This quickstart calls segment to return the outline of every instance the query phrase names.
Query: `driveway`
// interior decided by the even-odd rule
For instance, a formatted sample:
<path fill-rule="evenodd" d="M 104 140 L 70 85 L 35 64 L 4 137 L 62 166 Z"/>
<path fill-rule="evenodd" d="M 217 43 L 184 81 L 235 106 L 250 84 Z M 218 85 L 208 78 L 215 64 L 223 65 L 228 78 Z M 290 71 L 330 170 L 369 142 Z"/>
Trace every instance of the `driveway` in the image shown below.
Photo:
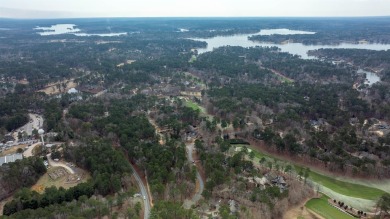
<path fill-rule="evenodd" d="M 197 203 L 200 199 L 202 196 L 202 195 L 204 188 L 204 183 L 202 178 L 197 168 L 196 175 L 197 179 L 199 183 L 199 189 L 195 194 L 192 199 L 193 204 L 194 203 Z M 194 147 L 194 143 L 187 143 L 186 146 L 187 150 L 188 160 L 192 163 L 194 163 L 193 154 Z"/>

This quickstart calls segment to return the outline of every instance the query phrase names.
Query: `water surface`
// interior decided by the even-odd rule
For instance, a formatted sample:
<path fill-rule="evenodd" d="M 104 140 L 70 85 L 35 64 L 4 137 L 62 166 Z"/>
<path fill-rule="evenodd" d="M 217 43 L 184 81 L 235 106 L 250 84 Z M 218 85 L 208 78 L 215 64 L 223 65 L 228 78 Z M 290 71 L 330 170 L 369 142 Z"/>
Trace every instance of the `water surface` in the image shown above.
<path fill-rule="evenodd" d="M 305 45 L 301 43 L 292 43 L 280 44 L 260 42 L 251 41 L 247 38 L 253 35 L 271 35 L 276 33 L 285 35 L 298 34 L 313 34 L 313 32 L 300 31 L 296 30 L 280 29 L 272 29 L 268 30 L 262 30 L 255 34 L 241 34 L 226 36 L 219 36 L 211 38 L 191 38 L 192 40 L 201 41 L 207 42 L 207 48 L 197 48 L 199 54 L 211 51 L 215 48 L 226 46 L 233 46 L 250 47 L 261 46 L 270 47 L 275 46 L 281 49 L 282 52 L 287 52 L 294 55 L 298 55 L 305 59 L 312 59 L 316 57 L 310 56 L 306 53 L 310 50 L 314 50 L 324 48 L 328 48 L 332 49 L 336 48 L 355 49 L 382 50 L 386 50 L 390 49 L 390 44 L 362 44 L 342 43 L 338 45 Z"/>
<path fill-rule="evenodd" d="M 126 32 L 114 33 L 96 33 L 92 34 L 84 33 L 81 32 L 81 29 L 75 27 L 78 25 L 72 24 L 58 24 L 48 27 L 37 27 L 33 29 L 36 30 L 40 30 L 40 32 L 36 32 L 42 36 L 54 35 L 65 34 L 72 34 L 76 36 L 84 37 L 93 36 L 109 37 L 116 36 L 127 35 L 127 33 Z"/>
<path fill-rule="evenodd" d="M 362 70 L 364 69 L 360 69 L 356 72 L 359 74 L 365 74 L 366 76 L 366 81 L 364 83 L 370 86 L 371 86 L 375 83 L 380 82 L 380 77 L 375 73 L 368 71 Z"/>
<path fill-rule="evenodd" d="M 95 34 L 79 33 L 74 33 L 74 35 L 79 36 L 83 36 L 81 37 L 88 36 L 94 36 L 109 37 L 116 36 L 127 35 L 127 33 L 126 32 L 122 32 L 120 33 L 111 33 L 99 34 Z"/>
<path fill-rule="evenodd" d="M 49 27 L 37 27 L 33 29 L 36 30 L 43 30 L 36 33 L 40 34 L 42 36 L 54 35 L 65 34 L 80 32 L 82 30 L 75 27 L 77 26 L 74 24 L 57 24 Z"/>
<path fill-rule="evenodd" d="M 289 35 L 306 34 L 315 34 L 316 32 L 303 31 L 297 30 L 293 30 L 282 28 L 284 29 L 263 29 L 258 33 L 254 35 L 268 35 L 266 36 L 278 34 L 279 35 Z"/>

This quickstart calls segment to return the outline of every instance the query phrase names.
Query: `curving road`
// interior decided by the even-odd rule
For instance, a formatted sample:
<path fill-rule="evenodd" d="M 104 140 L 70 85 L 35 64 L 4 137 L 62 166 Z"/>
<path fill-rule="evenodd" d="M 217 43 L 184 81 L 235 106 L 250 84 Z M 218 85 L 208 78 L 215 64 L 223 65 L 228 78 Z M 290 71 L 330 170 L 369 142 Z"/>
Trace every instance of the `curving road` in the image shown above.
<path fill-rule="evenodd" d="M 31 157 L 33 156 L 32 152 L 35 147 L 43 143 L 39 142 L 36 142 L 38 143 L 33 144 L 27 148 L 27 150 L 23 152 L 23 156 L 26 157 Z"/>
<path fill-rule="evenodd" d="M 53 166 L 54 167 L 62 167 L 66 169 L 69 173 L 73 174 L 75 173 L 74 170 L 65 164 L 61 162 L 56 162 L 51 159 L 51 154 L 47 154 L 47 158 L 49 165 Z"/>
<path fill-rule="evenodd" d="M 137 182 L 141 192 L 142 197 L 144 200 L 144 204 L 145 208 L 144 213 L 144 219 L 149 219 L 150 215 L 151 207 L 151 205 L 147 190 L 143 182 L 140 177 L 136 171 L 131 164 L 132 171 L 133 169 L 133 174 Z"/>
<path fill-rule="evenodd" d="M 195 194 L 192 199 L 193 204 L 194 203 L 196 203 L 199 201 L 202 196 L 202 195 L 204 188 L 204 183 L 202 178 L 197 168 L 196 175 L 197 179 L 199 183 L 199 189 Z M 188 143 L 187 145 L 186 143 L 187 152 L 189 161 L 192 163 L 194 163 L 193 154 L 194 147 L 194 143 Z"/>

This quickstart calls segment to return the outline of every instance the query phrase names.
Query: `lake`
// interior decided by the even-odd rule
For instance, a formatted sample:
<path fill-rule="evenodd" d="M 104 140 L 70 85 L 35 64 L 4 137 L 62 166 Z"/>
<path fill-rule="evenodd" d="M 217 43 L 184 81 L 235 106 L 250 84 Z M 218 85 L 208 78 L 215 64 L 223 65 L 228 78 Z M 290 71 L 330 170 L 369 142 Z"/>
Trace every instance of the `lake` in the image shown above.
<path fill-rule="evenodd" d="M 36 33 L 42 36 L 56 35 L 63 34 L 72 34 L 76 36 L 84 37 L 93 36 L 109 37 L 116 36 L 127 35 L 127 33 L 126 32 L 114 33 L 97 33 L 91 34 L 85 33 L 81 33 L 81 29 L 75 27 L 78 25 L 72 24 L 57 24 L 49 27 L 37 27 L 33 29 L 36 30 L 41 30 L 41 31 Z"/>
<path fill-rule="evenodd" d="M 302 34 L 314 34 L 314 32 L 309 32 L 296 30 L 282 29 L 271 29 L 267 30 L 261 30 L 260 32 L 253 34 L 241 34 L 226 36 L 219 36 L 211 38 L 189 38 L 197 41 L 202 41 L 207 42 L 207 48 L 197 48 L 199 54 L 211 51 L 215 48 L 226 46 L 237 46 L 248 47 L 263 46 L 270 47 L 275 46 L 280 48 L 282 52 L 288 52 L 288 53 L 301 56 L 301 58 L 306 59 L 312 59 L 316 57 L 310 56 L 306 53 L 310 50 L 314 50 L 322 48 L 335 48 L 358 49 L 381 50 L 386 50 L 390 49 L 390 44 L 358 44 L 344 43 L 337 45 L 305 45 L 301 43 L 294 43 L 278 44 L 272 43 L 256 42 L 248 40 L 248 37 L 254 35 L 264 35 L 281 34 L 285 35 Z"/>
<path fill-rule="evenodd" d="M 360 69 L 356 72 L 359 74 L 366 74 L 366 81 L 364 83 L 370 86 L 374 84 L 375 83 L 380 81 L 380 77 L 376 74 L 372 72 L 366 71 L 362 69 Z"/>
<path fill-rule="evenodd" d="M 48 27 L 37 27 L 33 29 L 36 30 L 41 30 L 40 32 L 36 32 L 42 36 L 54 35 L 65 34 L 80 32 L 82 30 L 74 27 L 76 27 L 76 25 L 74 24 L 58 24 Z"/>
<path fill-rule="evenodd" d="M 74 33 L 74 35 L 79 36 L 94 36 L 109 37 L 116 36 L 127 35 L 127 33 L 125 32 L 122 32 L 118 33 L 111 33 L 99 34 L 95 34 L 79 33 Z"/>
<path fill-rule="evenodd" d="M 265 29 L 261 30 L 256 34 L 254 35 L 267 35 L 267 36 L 276 34 L 283 35 L 290 35 L 307 34 L 315 34 L 316 32 L 303 31 L 297 30 L 293 30 L 282 28 L 284 29 Z"/>

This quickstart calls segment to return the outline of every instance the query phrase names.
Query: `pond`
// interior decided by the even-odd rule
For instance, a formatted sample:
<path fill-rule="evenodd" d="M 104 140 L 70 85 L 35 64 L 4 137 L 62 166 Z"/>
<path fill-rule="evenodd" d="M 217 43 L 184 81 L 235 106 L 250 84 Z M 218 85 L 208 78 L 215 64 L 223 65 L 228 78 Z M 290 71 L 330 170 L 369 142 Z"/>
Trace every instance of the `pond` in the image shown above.
<path fill-rule="evenodd" d="M 356 72 L 359 74 L 364 74 L 366 75 L 366 79 L 364 83 L 370 86 L 371 86 L 375 83 L 380 82 L 380 77 L 375 73 L 368 71 L 362 70 L 364 69 L 360 69 Z"/>

